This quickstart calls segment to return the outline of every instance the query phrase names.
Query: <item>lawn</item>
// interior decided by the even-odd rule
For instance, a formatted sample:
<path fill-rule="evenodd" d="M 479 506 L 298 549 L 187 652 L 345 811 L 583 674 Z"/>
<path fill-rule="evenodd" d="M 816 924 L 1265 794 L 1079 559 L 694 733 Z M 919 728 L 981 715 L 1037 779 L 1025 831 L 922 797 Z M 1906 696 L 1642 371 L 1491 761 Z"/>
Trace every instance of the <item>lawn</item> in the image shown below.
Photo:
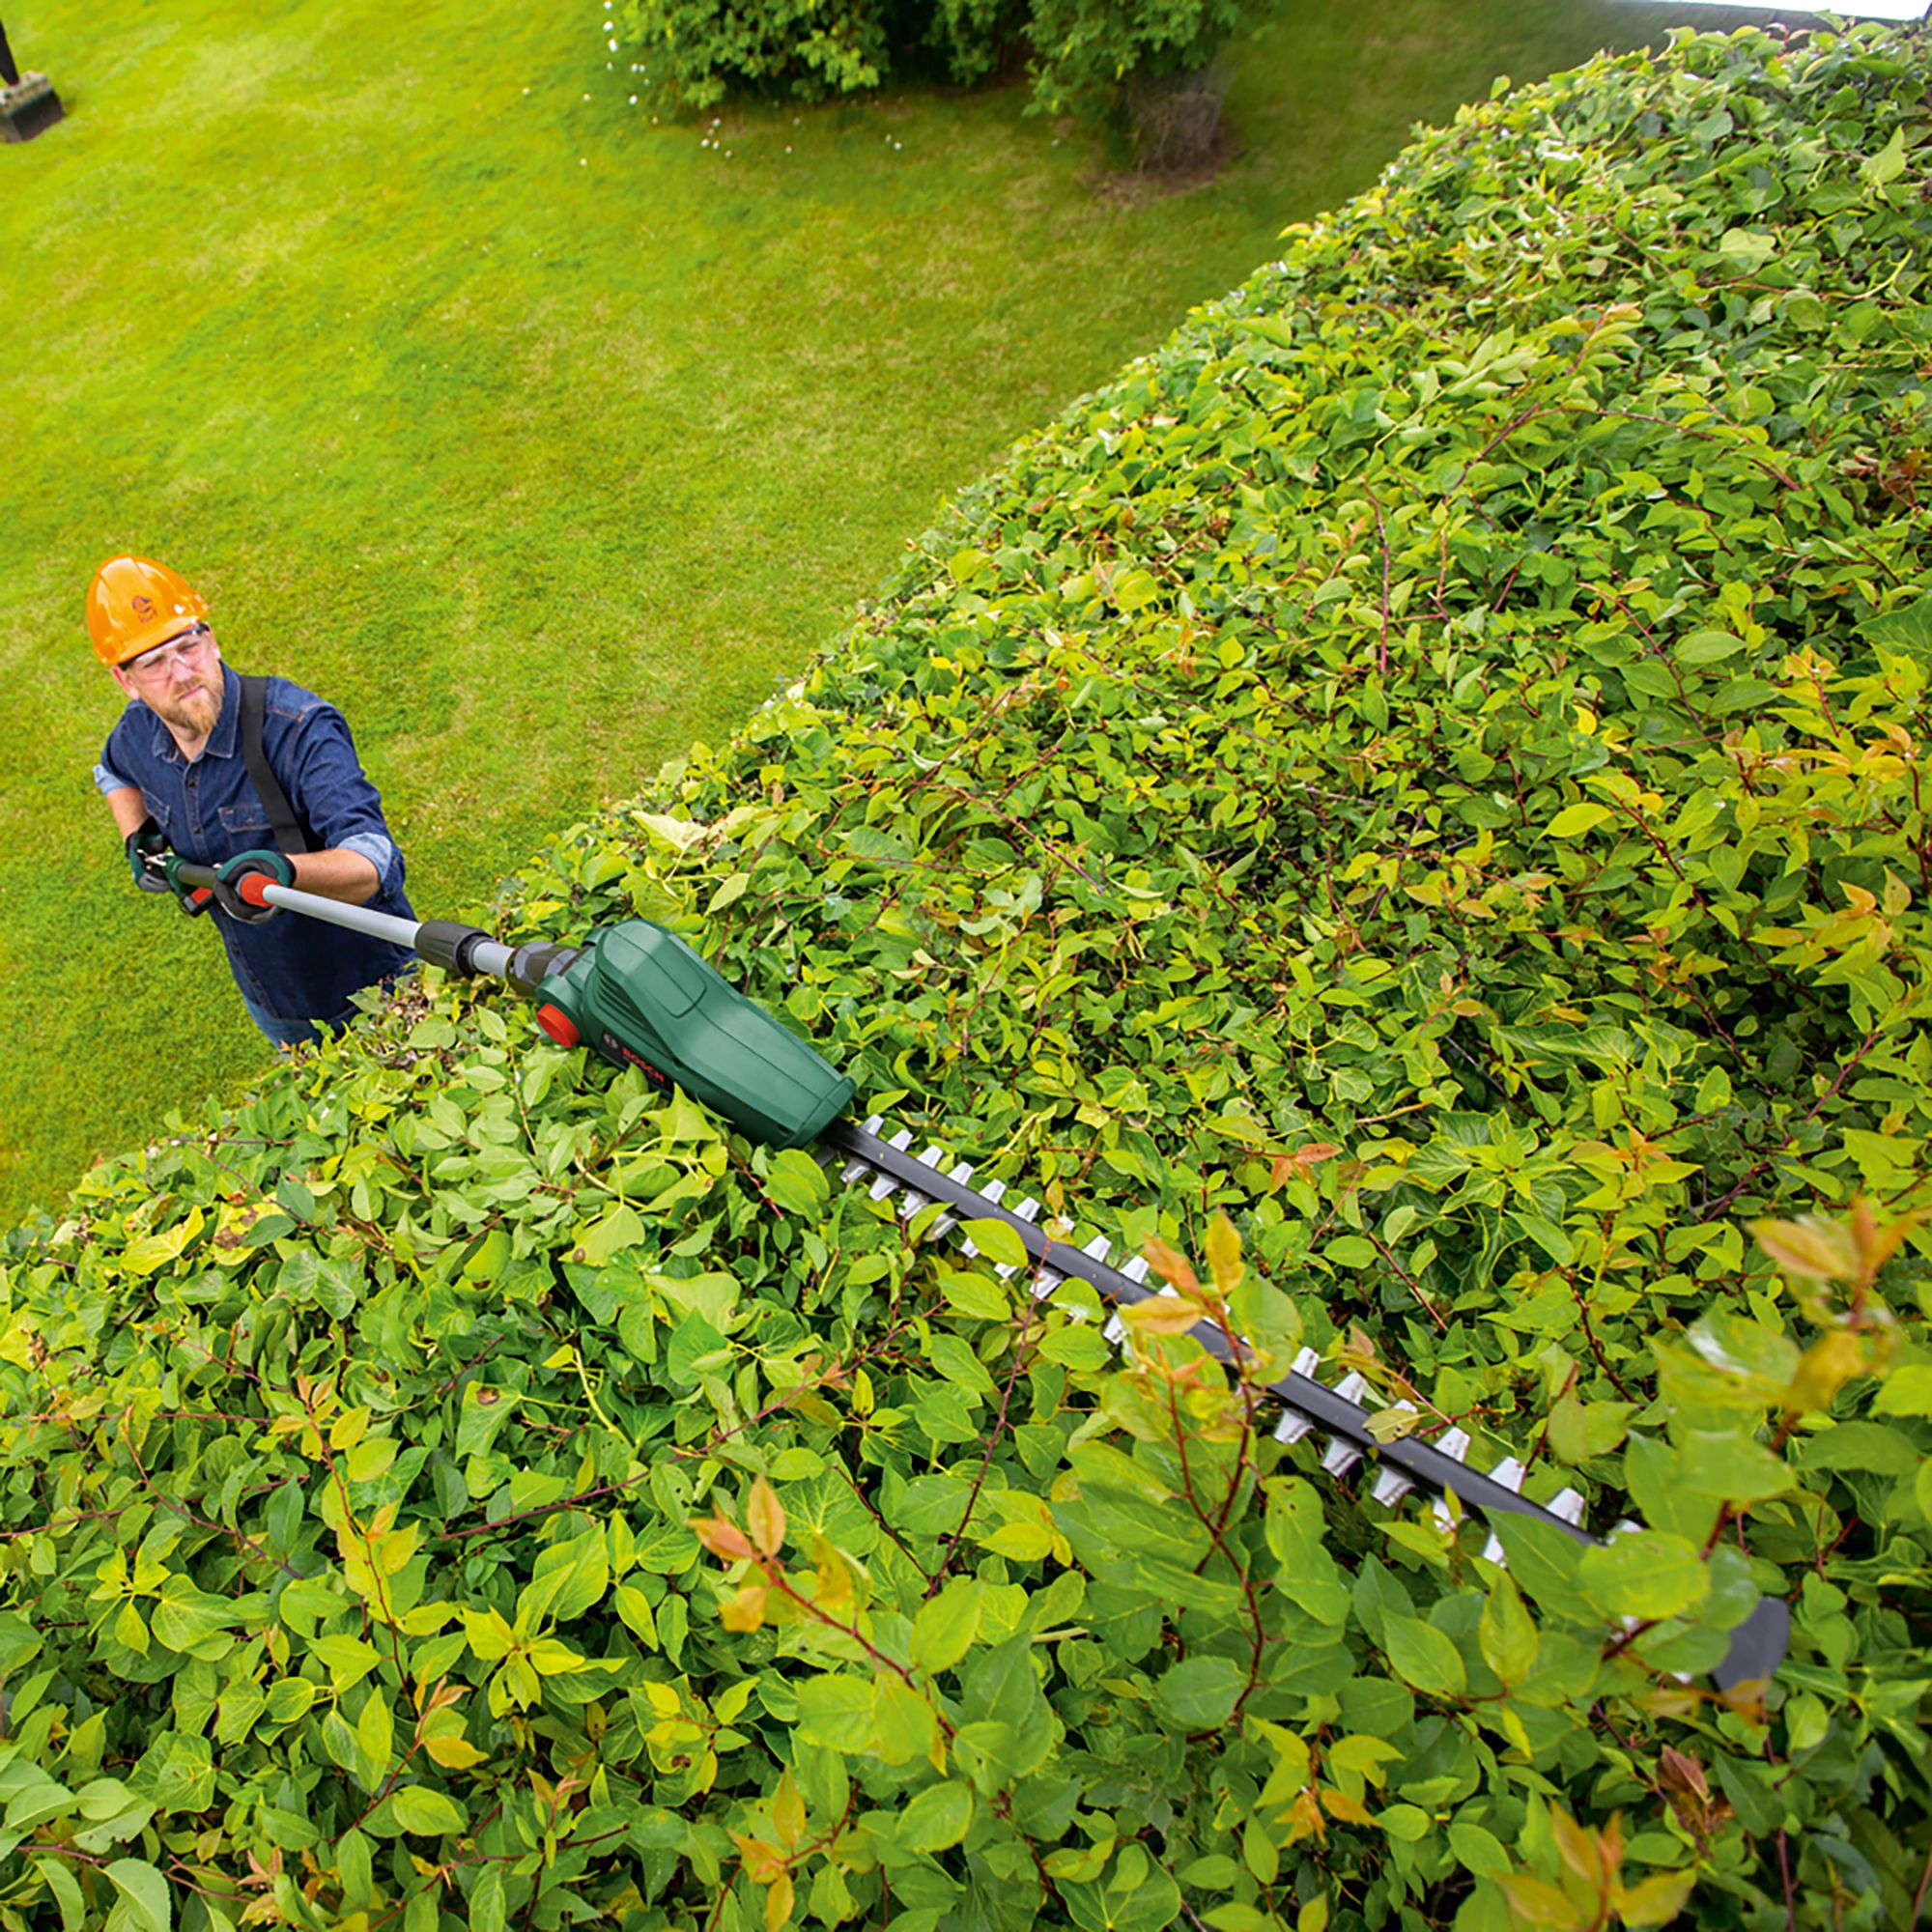
<path fill-rule="evenodd" d="M 1115 192 L 1090 138 L 1024 117 L 1021 91 L 727 113 L 720 128 L 655 121 L 596 32 L 596 12 L 281 0 L 122 11 L 110 33 L 75 0 L 9 7 L 15 54 L 55 77 L 71 119 L 31 146 L 0 150 L 9 456 L 0 489 L 0 572 L 12 606 L 0 718 L 13 750 L 0 813 L 0 1202 L 10 1214 L 56 1199 L 92 1158 L 156 1134 L 171 1109 L 227 1093 L 266 1062 L 208 932 L 133 892 L 88 773 L 121 700 L 87 650 L 80 601 L 95 564 L 127 548 L 175 563 L 206 592 L 229 661 L 296 677 L 342 704 L 410 857 L 413 900 L 425 916 L 478 908 L 541 836 L 638 788 L 694 738 L 718 738 L 837 627 L 941 503 L 1026 432 L 1272 254 L 1278 231 L 1366 185 L 1416 121 L 1440 121 L 1502 71 L 1524 80 L 1611 46 L 1747 15 L 1606 0 L 1307 0 L 1236 59 L 1230 110 L 1243 147 L 1213 185 L 1168 197 Z"/>

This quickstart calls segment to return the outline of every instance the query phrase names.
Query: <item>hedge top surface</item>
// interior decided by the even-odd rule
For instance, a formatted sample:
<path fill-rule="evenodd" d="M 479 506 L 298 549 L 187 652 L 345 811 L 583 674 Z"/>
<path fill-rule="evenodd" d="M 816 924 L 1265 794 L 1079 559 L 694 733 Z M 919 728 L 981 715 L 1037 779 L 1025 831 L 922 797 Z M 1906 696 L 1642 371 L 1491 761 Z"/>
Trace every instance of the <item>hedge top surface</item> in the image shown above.
<path fill-rule="evenodd" d="M 501 909 L 506 930 L 565 936 L 632 911 L 674 924 L 904 1120 L 1161 1264 L 1181 1294 L 1279 1356 L 1302 1342 L 1371 1378 L 1400 1428 L 1457 1429 L 1634 1530 L 1599 1549 L 1514 1534 L 1501 1571 L 1473 1531 L 1375 1507 L 1272 1438 L 1252 1389 L 1147 1324 L 1122 1365 L 1074 1292 L 1046 1302 L 788 1154 L 735 1141 L 686 1100 L 585 1070 L 497 1001 L 432 981 L 226 1113 L 98 1175 L 60 1224 L 14 1236 L 4 1278 L 8 1876 L 16 1910 L 123 1925 L 622 1923 L 1270 1928 L 1653 1924 L 1894 1926 L 1924 1893 L 1932 1384 L 1924 1267 L 1928 832 L 1918 794 L 1932 604 L 1922 514 L 1931 328 L 1923 40 L 1864 29 L 1789 42 L 1756 30 L 1609 62 L 1476 106 L 960 499 L 875 609 L 721 753 L 700 751 L 649 800 L 557 836 Z M 1717 1700 L 1699 1680 L 1764 1592 L 1791 1600 L 1795 1651 L 1776 1684 Z"/>

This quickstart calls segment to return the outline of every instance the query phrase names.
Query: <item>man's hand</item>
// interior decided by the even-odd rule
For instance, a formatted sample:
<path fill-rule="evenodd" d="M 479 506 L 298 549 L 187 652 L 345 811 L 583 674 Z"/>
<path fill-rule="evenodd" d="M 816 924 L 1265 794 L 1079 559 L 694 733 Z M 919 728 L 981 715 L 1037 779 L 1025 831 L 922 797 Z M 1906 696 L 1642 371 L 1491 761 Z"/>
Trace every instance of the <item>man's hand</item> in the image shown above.
<path fill-rule="evenodd" d="M 175 868 L 180 862 L 172 850 L 165 833 L 150 815 L 124 841 L 134 880 L 140 891 L 173 895 L 182 912 L 189 917 L 205 913 L 214 901 L 210 889 L 185 887 L 178 880 Z"/>
<path fill-rule="evenodd" d="M 295 869 L 290 860 L 276 850 L 257 849 L 239 854 L 217 867 L 213 891 L 217 904 L 226 916 L 247 924 L 259 923 L 275 917 L 277 909 L 271 905 L 257 905 L 241 896 L 241 881 L 251 875 L 265 875 L 272 883 L 287 887 L 295 884 Z"/>
<path fill-rule="evenodd" d="M 167 836 L 151 815 L 123 841 L 134 882 L 144 892 L 166 893 L 172 890 L 161 862 L 170 849 Z"/>

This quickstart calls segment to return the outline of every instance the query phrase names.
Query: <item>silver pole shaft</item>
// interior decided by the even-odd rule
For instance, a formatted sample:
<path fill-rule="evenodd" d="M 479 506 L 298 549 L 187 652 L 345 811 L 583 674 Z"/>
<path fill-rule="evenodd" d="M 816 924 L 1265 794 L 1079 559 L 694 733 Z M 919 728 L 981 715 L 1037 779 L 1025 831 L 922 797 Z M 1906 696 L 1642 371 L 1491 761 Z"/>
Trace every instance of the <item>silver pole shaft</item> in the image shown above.
<path fill-rule="evenodd" d="M 271 884 L 262 887 L 262 898 L 276 907 L 295 912 L 414 951 L 420 923 L 294 889 Z M 477 944 L 472 956 L 477 972 L 504 978 L 514 950 L 496 941 Z"/>
<path fill-rule="evenodd" d="M 414 950 L 419 923 L 292 888 L 270 884 L 262 888 L 261 896 L 277 907 L 296 912 L 375 938 Z"/>

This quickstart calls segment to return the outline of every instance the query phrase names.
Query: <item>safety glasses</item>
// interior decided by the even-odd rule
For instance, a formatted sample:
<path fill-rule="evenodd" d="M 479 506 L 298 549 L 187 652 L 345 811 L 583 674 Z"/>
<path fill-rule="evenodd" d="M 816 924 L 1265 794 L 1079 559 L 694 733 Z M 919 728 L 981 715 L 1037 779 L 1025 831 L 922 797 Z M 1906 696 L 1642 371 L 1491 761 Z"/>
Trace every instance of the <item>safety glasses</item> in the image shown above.
<path fill-rule="evenodd" d="M 168 641 L 127 662 L 122 668 L 142 681 L 156 681 L 170 673 L 178 661 L 190 663 L 199 658 L 212 637 L 212 630 L 206 623 L 196 622 Z"/>

